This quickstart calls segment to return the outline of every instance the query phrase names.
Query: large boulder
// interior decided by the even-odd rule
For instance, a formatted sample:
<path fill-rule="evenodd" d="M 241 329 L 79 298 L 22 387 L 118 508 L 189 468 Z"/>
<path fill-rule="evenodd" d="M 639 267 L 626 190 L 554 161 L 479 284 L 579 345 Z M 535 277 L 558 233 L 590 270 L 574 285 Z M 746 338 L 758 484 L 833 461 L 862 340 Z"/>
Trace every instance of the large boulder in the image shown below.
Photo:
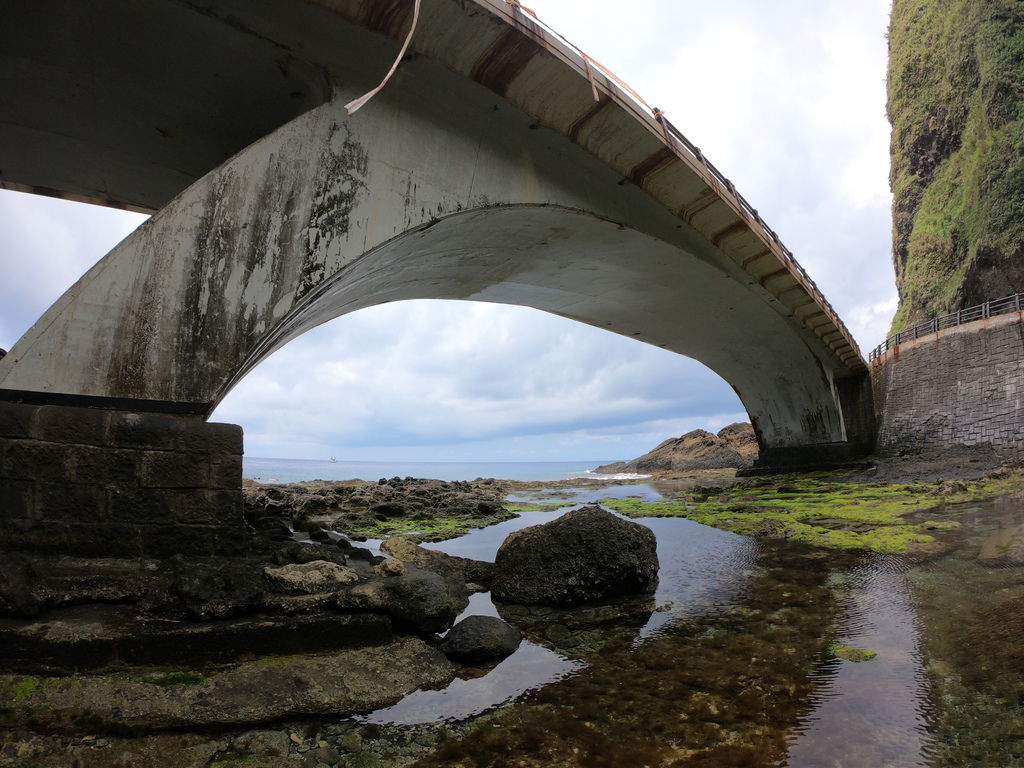
<path fill-rule="evenodd" d="M 455 625 L 445 636 L 439 648 L 449 659 L 467 663 L 478 663 L 503 658 L 514 652 L 521 643 L 522 636 L 519 631 L 501 619 L 492 616 L 474 615 L 466 618 Z"/>
<path fill-rule="evenodd" d="M 499 601 L 524 604 L 572 605 L 615 596 L 653 592 L 656 587 L 659 566 L 654 533 L 644 526 L 622 519 L 594 504 L 568 513 L 551 522 L 522 529 L 509 535 L 498 550 L 495 561 L 495 574 L 492 584 L 492 596 Z"/>

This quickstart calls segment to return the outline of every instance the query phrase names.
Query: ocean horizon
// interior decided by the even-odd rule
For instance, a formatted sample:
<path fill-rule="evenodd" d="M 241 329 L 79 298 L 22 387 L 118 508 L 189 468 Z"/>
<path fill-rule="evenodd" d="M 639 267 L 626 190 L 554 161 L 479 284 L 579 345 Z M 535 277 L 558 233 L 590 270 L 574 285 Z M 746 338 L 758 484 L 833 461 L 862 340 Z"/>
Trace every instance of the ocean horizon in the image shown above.
<path fill-rule="evenodd" d="M 479 478 L 492 478 L 506 480 L 542 481 L 594 477 L 592 469 L 612 461 L 478 462 L 369 461 L 290 459 L 243 456 L 243 477 L 267 483 L 285 483 L 315 480 L 358 480 L 375 481 L 381 478 L 402 477 L 427 478 L 448 481 L 467 481 Z M 605 478 L 618 477 L 611 475 L 597 475 Z M 622 475 L 622 480 L 637 475 Z"/>

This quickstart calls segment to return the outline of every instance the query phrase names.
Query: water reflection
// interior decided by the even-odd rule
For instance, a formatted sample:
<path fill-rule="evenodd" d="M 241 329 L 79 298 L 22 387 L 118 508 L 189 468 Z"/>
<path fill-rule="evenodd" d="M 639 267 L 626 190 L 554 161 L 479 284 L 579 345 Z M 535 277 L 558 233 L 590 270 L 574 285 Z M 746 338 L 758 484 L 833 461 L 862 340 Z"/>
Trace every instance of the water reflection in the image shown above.
<path fill-rule="evenodd" d="M 441 691 L 417 691 L 391 707 L 379 710 L 365 717 L 360 721 L 382 724 L 413 724 L 464 719 L 509 701 L 537 687 L 561 679 L 582 666 L 580 662 L 569 660 L 525 639 L 513 657 L 508 657 L 483 676 L 465 679 L 457 679 Z"/>
<path fill-rule="evenodd" d="M 787 765 L 793 768 L 841 768 L 845 766 L 925 766 L 922 748 L 926 735 L 923 712 L 927 709 L 927 690 L 918 649 L 918 627 L 906 577 L 907 563 L 895 556 L 866 556 L 864 562 L 848 569 L 834 571 L 828 580 L 836 594 L 840 613 L 831 642 L 876 653 L 876 657 L 858 662 L 836 657 L 824 663 L 831 668 L 814 696 L 815 708 L 799 725 L 790 741 Z"/>
<path fill-rule="evenodd" d="M 416 765 L 504 766 L 513 763 L 528 766 L 787 766 L 791 768 L 1024 767 L 1024 500 L 1006 498 L 927 511 L 921 519 L 963 521 L 963 528 L 943 535 L 952 545 L 928 559 L 818 551 L 784 542 L 759 542 L 676 518 L 643 520 L 657 534 L 661 572 L 658 591 L 650 598 L 568 612 L 494 606 L 487 595 L 475 595 L 467 613 L 499 614 L 522 628 L 528 638 L 521 650 L 481 677 L 458 681 L 443 692 L 419 693 L 369 718 L 374 722 L 423 722 L 467 718 L 501 705 L 484 727 L 463 729 L 464 737 L 447 741 Z M 552 519 L 558 513 L 540 512 L 431 547 L 489 561 L 508 531 Z M 837 644 L 871 651 L 878 655 L 858 663 L 831 654 Z"/>

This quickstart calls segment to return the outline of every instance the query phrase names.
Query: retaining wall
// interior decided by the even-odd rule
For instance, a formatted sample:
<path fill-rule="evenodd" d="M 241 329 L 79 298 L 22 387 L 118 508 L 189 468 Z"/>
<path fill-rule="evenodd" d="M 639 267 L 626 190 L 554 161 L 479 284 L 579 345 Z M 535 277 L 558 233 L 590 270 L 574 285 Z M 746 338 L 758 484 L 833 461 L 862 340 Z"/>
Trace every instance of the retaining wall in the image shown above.
<path fill-rule="evenodd" d="M 976 321 L 944 330 L 906 342 L 871 362 L 871 374 L 876 420 L 878 427 L 876 449 L 882 456 L 951 446 L 989 443 L 999 449 L 1024 450 L 1024 313 L 1017 312 Z"/>
<path fill-rule="evenodd" d="M 230 554 L 239 550 L 245 543 L 241 487 L 242 429 L 236 425 L 208 423 L 199 418 L 76 407 L 0 402 L 0 550 L 103 556 L 150 556 Z"/>

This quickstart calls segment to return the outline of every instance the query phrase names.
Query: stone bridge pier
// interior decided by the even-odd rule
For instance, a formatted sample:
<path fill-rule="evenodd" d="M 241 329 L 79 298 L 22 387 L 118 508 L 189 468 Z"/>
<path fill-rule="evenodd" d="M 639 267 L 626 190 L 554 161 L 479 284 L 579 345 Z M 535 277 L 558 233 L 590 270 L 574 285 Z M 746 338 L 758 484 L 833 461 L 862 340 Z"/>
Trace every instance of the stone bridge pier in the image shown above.
<path fill-rule="evenodd" d="M 581 55 L 502 0 L 424 0 L 408 56 L 386 87 L 353 116 L 344 106 L 378 82 L 411 24 L 411 2 L 298 2 L 283 19 L 279 0 L 211 1 L 201 9 L 160 0 L 89 7 L 89 29 L 161 30 L 161 46 L 123 45 L 123 34 L 69 47 L 80 5 L 50 0 L 14 3 L 20 21 L 0 31 L 0 73 L 29 70 L 36 79 L 0 107 L 0 180 L 5 186 L 157 212 L 81 278 L 0 361 L 0 519 L 5 547 L 44 547 L 56 539 L 66 551 L 173 552 L 229 551 L 241 537 L 241 430 L 204 421 L 234 385 L 272 352 L 311 328 L 347 313 L 381 303 L 426 298 L 484 301 L 534 307 L 694 357 L 733 385 L 756 428 L 765 466 L 803 466 L 847 459 L 869 448 L 874 430 L 867 367 L 843 323 L 775 234 L 721 173 L 659 113 L 652 113 Z M 194 51 L 192 90 L 213 118 L 203 121 L 181 110 L 180 52 Z M 96 113 L 123 98 L 125 76 L 147 84 L 131 121 Z M 90 99 L 62 87 L 61 72 L 77 78 Z M 32 113 L 61 117 L 59 131 L 39 127 Z M 259 107 L 258 118 L 238 95 L 241 87 Z M 197 39 L 217 54 L 199 55 Z"/>

